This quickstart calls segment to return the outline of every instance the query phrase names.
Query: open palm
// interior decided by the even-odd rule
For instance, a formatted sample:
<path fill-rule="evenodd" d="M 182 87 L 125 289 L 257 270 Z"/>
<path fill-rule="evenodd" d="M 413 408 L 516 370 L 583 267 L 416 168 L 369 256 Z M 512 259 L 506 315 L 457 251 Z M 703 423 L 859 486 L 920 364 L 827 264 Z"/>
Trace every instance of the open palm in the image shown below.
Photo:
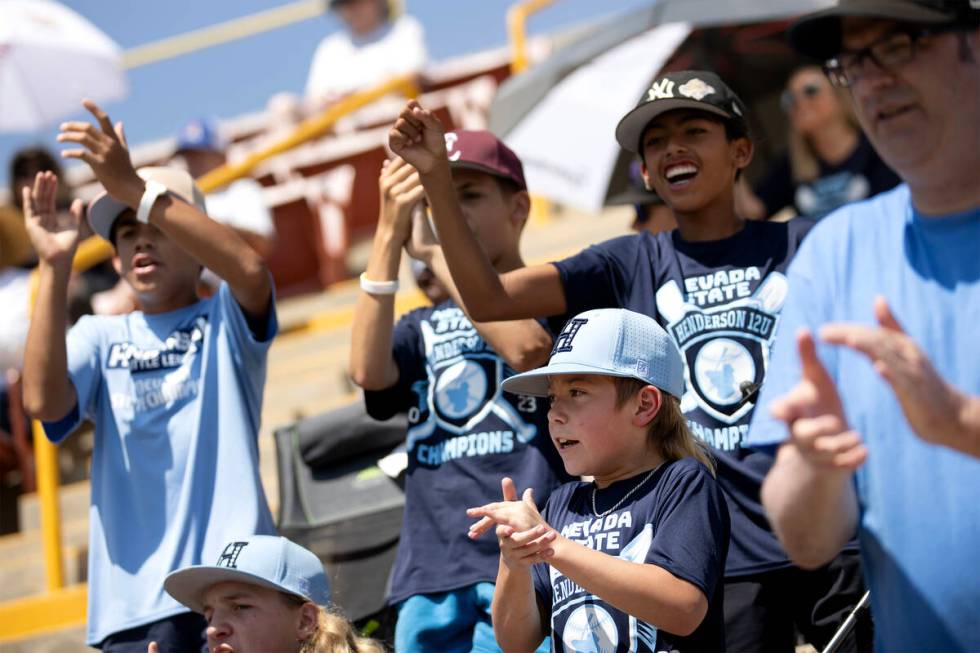
<path fill-rule="evenodd" d="M 79 229 L 82 211 L 82 200 L 75 200 L 68 215 L 60 214 L 56 208 L 57 178 L 52 172 L 39 172 L 35 178 L 33 187 L 24 187 L 22 191 L 26 230 L 40 260 L 50 264 L 70 264 L 79 241 Z"/>

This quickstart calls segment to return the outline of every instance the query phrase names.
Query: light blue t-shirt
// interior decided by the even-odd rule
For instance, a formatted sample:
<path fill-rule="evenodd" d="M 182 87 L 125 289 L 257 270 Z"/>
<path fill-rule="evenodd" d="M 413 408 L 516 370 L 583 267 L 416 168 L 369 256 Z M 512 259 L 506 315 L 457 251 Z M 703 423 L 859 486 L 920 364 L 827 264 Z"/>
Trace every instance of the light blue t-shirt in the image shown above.
<path fill-rule="evenodd" d="M 976 578 L 980 555 L 980 461 L 948 448 L 925 443 L 912 432 L 891 389 L 864 355 L 843 347 L 819 346 L 817 352 L 837 385 L 849 423 L 863 438 L 869 450 L 868 460 L 854 475 L 860 508 L 860 543 L 875 619 L 877 651 L 980 651 L 980 585 Z M 907 185 L 872 199 L 844 207 L 821 222 L 811 233 L 789 269 L 790 288 L 770 368 L 750 430 L 749 444 L 759 446 L 782 442 L 787 436 L 785 426 L 770 418 L 768 405 L 799 382 L 799 364 L 794 335 L 801 326 L 815 331 L 827 322 L 852 322 L 875 326 L 873 300 L 883 294 L 900 324 L 928 356 L 940 376 L 961 391 L 980 396 L 980 207 L 955 215 L 926 217 L 913 210 Z"/>
<path fill-rule="evenodd" d="M 83 317 L 68 334 L 68 366 L 79 404 L 65 419 L 45 426 L 48 437 L 58 443 L 86 417 L 96 424 L 91 476 L 87 644 L 98 644 L 108 635 L 188 611 L 162 589 L 166 573 L 185 566 L 213 562 L 230 539 L 252 534 L 273 534 L 275 529 L 260 480 L 257 445 L 268 349 L 278 328 L 273 306 L 260 341 L 254 336 L 227 285 L 222 283 L 214 297 L 174 311 L 150 316 L 140 312 L 111 317 Z"/>

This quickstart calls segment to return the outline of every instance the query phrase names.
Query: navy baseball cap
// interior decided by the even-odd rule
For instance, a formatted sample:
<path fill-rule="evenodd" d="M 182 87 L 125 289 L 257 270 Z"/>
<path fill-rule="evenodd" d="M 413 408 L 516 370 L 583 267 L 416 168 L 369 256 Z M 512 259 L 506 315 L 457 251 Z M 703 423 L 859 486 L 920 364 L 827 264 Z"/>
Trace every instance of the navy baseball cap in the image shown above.
<path fill-rule="evenodd" d="M 582 313 L 569 320 L 555 341 L 555 345 L 547 366 L 506 378 L 502 384 L 502 389 L 511 393 L 546 397 L 549 392 L 548 377 L 554 375 L 584 374 L 634 378 L 660 389 L 678 398 L 684 394 L 684 363 L 676 344 L 661 326 L 651 317 L 624 309 L 597 309 Z"/>
<path fill-rule="evenodd" d="M 200 565 L 188 567 L 169 573 L 164 582 L 164 589 L 175 599 L 198 613 L 204 613 L 204 595 L 216 583 L 232 581 L 257 585 L 293 595 L 321 606 L 326 606 L 330 600 L 330 589 L 322 564 L 314 553 L 284 537 L 267 535 L 252 535 L 227 543 L 214 565 Z"/>
<path fill-rule="evenodd" d="M 215 124 L 208 120 L 201 118 L 188 120 L 181 128 L 177 137 L 177 152 L 189 150 L 224 151 L 227 145 L 219 133 Z"/>
<path fill-rule="evenodd" d="M 625 115 L 618 124 L 615 132 L 616 138 L 622 148 L 640 155 L 640 140 L 648 124 L 659 115 L 677 109 L 693 109 L 712 113 L 737 124 L 744 132 L 748 132 L 746 118 L 747 110 L 740 98 L 714 72 L 687 70 L 664 74 L 656 79 L 644 93 L 635 108 Z"/>
<path fill-rule="evenodd" d="M 940 25 L 967 21 L 971 15 L 975 25 L 980 8 L 965 0 L 839 0 L 835 6 L 802 17 L 790 26 L 788 34 L 791 44 L 798 52 L 824 61 L 842 52 L 841 19 L 845 17 L 860 17 L 930 25 Z"/>
<path fill-rule="evenodd" d="M 450 167 L 476 170 L 513 181 L 522 191 L 527 189 L 522 163 L 517 155 L 491 132 L 484 130 L 455 130 L 445 133 L 445 140 Z"/>

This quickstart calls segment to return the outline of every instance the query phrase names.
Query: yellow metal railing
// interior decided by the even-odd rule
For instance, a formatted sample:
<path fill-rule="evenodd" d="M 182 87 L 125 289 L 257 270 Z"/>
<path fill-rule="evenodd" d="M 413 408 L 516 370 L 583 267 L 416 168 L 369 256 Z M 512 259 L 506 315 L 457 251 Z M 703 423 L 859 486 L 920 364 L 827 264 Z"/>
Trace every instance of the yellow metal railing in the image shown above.
<path fill-rule="evenodd" d="M 369 89 L 352 94 L 335 103 L 321 113 L 301 123 L 289 136 L 251 155 L 239 163 L 225 165 L 209 173 L 197 181 L 203 193 L 208 193 L 250 173 L 254 168 L 267 159 L 324 135 L 340 118 L 389 94 L 399 92 L 408 97 L 416 97 L 420 92 L 413 76 L 394 78 Z M 60 507 L 58 497 L 59 476 L 57 460 L 57 447 L 47 440 L 40 422 L 33 420 L 32 425 L 35 452 L 38 496 L 41 513 L 42 540 L 46 572 L 46 587 L 50 593 L 64 587 L 64 570 L 62 554 Z M 73 262 L 73 270 L 79 271 L 85 270 L 109 258 L 113 252 L 112 245 L 98 237 L 92 237 L 80 244 Z M 31 293 L 31 308 L 35 304 L 36 274 Z"/>
<path fill-rule="evenodd" d="M 530 16 L 553 4 L 554 0 L 523 0 L 509 7 L 507 14 L 507 25 L 511 46 L 511 73 L 516 75 L 526 70 L 529 65 L 529 59 L 527 53 L 527 21 Z M 552 204 L 545 196 L 531 194 L 531 205 L 529 219 L 533 223 L 542 224 L 550 220 L 552 209 Z"/>

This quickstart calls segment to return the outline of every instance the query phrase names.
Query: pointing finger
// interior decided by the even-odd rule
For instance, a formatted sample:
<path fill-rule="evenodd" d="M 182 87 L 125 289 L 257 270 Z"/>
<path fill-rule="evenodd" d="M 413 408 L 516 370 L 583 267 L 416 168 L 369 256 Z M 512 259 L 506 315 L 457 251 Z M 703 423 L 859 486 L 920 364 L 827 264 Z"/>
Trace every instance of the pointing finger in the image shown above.
<path fill-rule="evenodd" d="M 512 479 L 508 477 L 504 477 L 501 481 L 502 492 L 504 501 L 517 501 L 517 492 L 516 487 Z"/>
<path fill-rule="evenodd" d="M 115 130 L 107 114 L 96 104 L 90 100 L 83 100 L 83 106 L 95 117 L 104 133 L 114 136 L 116 136 Z"/>

